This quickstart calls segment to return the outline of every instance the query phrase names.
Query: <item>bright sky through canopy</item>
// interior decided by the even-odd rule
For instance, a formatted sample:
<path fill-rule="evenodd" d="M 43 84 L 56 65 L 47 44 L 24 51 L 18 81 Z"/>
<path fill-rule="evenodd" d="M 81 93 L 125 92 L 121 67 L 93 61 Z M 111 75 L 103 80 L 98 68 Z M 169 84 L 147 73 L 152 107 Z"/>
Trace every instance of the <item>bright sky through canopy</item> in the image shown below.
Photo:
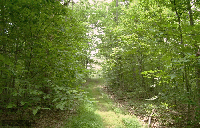
<path fill-rule="evenodd" d="M 94 4 L 94 1 L 103 1 L 109 3 L 113 2 L 111 1 L 113 0 L 89 0 L 90 5 L 91 4 Z M 78 0 L 72 0 L 76 3 L 80 1 Z"/>

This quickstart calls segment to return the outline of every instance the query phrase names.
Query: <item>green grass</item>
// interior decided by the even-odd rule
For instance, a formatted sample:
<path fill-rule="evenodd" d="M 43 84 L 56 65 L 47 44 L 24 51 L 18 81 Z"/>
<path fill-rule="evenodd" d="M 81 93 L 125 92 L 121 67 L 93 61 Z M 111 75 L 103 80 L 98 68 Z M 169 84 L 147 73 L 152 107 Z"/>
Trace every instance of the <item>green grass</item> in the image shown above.
<path fill-rule="evenodd" d="M 99 115 L 95 113 L 94 112 L 94 106 L 90 103 L 86 103 L 88 104 L 85 104 L 79 108 L 80 110 L 78 111 L 78 115 L 72 117 L 68 120 L 66 126 L 64 127 L 69 128 L 104 128 L 102 120 L 100 115 Z"/>
<path fill-rule="evenodd" d="M 84 90 L 88 92 L 87 97 L 93 101 L 94 102 L 86 102 L 82 104 L 79 108 L 77 112 L 77 115 L 75 115 L 68 119 L 68 120 L 65 127 L 68 128 L 141 128 L 143 127 L 141 122 L 134 116 L 129 114 L 121 108 L 116 105 L 109 97 L 102 89 L 103 82 L 100 80 L 92 80 L 85 85 L 87 86 L 84 86 Z"/>

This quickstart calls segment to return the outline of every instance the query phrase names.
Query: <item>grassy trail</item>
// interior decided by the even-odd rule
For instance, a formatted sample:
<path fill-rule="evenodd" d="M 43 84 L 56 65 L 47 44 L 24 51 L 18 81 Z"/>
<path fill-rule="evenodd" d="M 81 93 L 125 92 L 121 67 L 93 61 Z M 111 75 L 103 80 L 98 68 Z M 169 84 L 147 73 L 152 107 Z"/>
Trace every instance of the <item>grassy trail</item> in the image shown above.
<path fill-rule="evenodd" d="M 100 80 L 92 80 L 84 86 L 84 90 L 88 92 L 87 96 L 88 98 L 93 100 L 93 102 L 87 102 L 81 106 L 80 107 L 77 115 L 71 118 L 68 122 L 66 126 L 66 127 L 73 128 L 144 128 L 144 126 L 142 126 L 142 124 L 136 117 L 132 115 L 132 116 L 127 113 L 116 105 L 109 97 L 103 89 L 103 82 Z"/>

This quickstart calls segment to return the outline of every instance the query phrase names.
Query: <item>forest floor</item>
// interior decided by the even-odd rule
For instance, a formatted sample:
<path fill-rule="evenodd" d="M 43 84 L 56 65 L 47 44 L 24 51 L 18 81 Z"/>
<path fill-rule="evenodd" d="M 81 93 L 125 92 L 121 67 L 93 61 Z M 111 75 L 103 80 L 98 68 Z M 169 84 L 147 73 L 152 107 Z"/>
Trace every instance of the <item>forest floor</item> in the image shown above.
<path fill-rule="evenodd" d="M 87 92 L 87 98 L 82 102 L 77 110 L 71 111 L 70 112 L 65 110 L 42 110 L 34 117 L 33 126 L 35 128 L 57 127 L 62 128 L 147 128 L 148 126 L 142 121 L 132 113 L 128 111 L 127 106 L 124 102 L 120 102 L 116 100 L 115 99 L 115 98 L 104 84 L 103 80 L 101 79 L 90 79 L 92 80 L 88 80 L 83 86 L 82 89 Z M 31 112 L 23 112 L 19 110 L 20 111 L 14 112 L 4 112 L 0 117 L 1 120 L 27 120 L 32 121 L 31 114 L 27 114 Z"/>
<path fill-rule="evenodd" d="M 88 82 L 87 82 L 83 88 L 84 90 L 88 92 L 87 96 L 90 101 L 92 102 L 86 102 L 82 107 L 81 105 L 76 116 L 71 117 L 67 122 L 65 127 L 74 128 L 125 128 L 143 128 L 148 127 L 134 115 L 132 115 L 127 111 L 124 109 L 122 104 L 118 103 L 113 100 L 111 95 L 109 95 L 104 85 L 103 81 L 98 79 L 96 80 L 93 79 Z"/>

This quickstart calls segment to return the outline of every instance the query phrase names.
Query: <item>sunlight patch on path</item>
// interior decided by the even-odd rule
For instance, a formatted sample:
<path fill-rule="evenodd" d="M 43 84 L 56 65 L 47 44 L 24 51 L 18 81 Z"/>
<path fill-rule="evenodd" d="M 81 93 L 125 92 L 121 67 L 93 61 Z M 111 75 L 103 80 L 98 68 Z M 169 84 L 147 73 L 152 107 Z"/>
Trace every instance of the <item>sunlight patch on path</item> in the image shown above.
<path fill-rule="evenodd" d="M 101 116 L 103 120 L 103 122 L 105 126 L 105 128 L 141 128 L 142 126 L 142 125 L 139 121 L 135 116 L 127 115 L 126 115 L 122 113 L 119 113 L 122 111 L 118 108 L 114 108 L 116 109 L 108 111 L 97 110 L 96 109 L 95 114 L 97 114 Z"/>
<path fill-rule="evenodd" d="M 103 120 L 103 122 L 106 128 L 117 128 L 123 126 L 123 124 L 119 117 L 115 112 L 111 111 L 101 111 L 97 110 L 96 112 L 95 110 L 95 113 L 101 116 Z"/>
<path fill-rule="evenodd" d="M 121 110 L 121 108 L 116 106 L 116 102 L 115 104 L 109 97 L 102 89 L 105 86 L 99 85 L 95 85 L 91 88 L 93 91 L 93 95 L 98 102 L 96 103 L 97 105 L 97 109 L 94 113 L 100 115 L 103 120 L 103 121 L 105 128 L 140 128 L 144 127 L 140 121 L 133 115 L 127 114 Z"/>

